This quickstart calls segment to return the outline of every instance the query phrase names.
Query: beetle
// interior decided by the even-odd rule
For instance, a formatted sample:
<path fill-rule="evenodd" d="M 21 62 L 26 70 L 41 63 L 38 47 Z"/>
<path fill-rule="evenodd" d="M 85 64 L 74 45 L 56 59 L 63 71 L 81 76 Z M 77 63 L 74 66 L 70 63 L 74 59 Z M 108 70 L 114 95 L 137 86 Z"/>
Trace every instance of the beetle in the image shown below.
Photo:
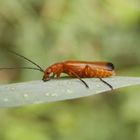
<path fill-rule="evenodd" d="M 98 78 L 110 88 L 113 89 L 113 87 L 108 83 L 101 78 L 104 78 L 109 77 L 115 75 L 114 66 L 112 63 L 108 62 L 97 62 L 79 61 L 67 61 L 56 63 L 50 66 L 44 70 L 43 68 L 42 68 L 36 63 L 24 56 L 11 50 L 7 50 L 10 52 L 22 58 L 35 65 L 38 68 L 28 67 L 13 67 L 0 68 L 0 70 L 7 69 L 28 69 L 37 70 L 43 72 L 44 74 L 42 79 L 44 82 L 54 78 L 59 78 L 61 75 L 61 73 L 64 73 L 70 76 L 71 77 L 75 77 L 79 79 L 87 88 L 89 88 L 88 84 L 81 78 Z"/>

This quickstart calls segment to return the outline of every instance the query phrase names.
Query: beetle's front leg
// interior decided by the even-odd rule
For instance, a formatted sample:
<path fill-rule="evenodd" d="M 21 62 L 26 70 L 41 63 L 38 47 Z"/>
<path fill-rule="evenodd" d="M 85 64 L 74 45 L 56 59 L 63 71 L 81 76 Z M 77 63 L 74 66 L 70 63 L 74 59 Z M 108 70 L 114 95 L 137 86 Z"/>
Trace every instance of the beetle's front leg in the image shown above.
<path fill-rule="evenodd" d="M 53 79 L 54 78 L 56 74 L 54 72 L 51 77 L 50 75 L 50 79 Z"/>
<path fill-rule="evenodd" d="M 59 70 L 56 74 L 56 78 L 59 78 L 61 74 L 61 72 Z"/>

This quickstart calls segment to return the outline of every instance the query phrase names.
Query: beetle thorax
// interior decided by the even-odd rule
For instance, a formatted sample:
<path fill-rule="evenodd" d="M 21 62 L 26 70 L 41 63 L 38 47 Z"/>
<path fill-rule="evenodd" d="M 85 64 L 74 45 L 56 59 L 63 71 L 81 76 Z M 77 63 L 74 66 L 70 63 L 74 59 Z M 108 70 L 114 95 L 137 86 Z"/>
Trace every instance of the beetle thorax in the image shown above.
<path fill-rule="evenodd" d="M 57 63 L 53 65 L 48 68 L 52 70 L 50 71 L 55 74 L 56 74 L 61 71 L 62 73 L 63 69 L 63 63 Z"/>

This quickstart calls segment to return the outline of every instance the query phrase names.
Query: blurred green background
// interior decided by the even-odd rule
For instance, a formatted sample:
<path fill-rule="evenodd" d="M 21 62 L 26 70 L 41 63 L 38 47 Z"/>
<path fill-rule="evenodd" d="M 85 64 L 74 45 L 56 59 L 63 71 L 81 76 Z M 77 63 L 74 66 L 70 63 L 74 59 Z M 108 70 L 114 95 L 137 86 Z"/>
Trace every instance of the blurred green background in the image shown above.
<path fill-rule="evenodd" d="M 117 75 L 128 76 L 139 76 L 140 68 L 140 0 L 70 0 L 72 1 L 64 0 L 5 0 L 0 2 L 0 67 L 11 66 L 32 66 L 32 65 L 18 57 L 3 51 L 4 48 L 7 47 L 31 59 L 45 68 L 51 64 L 59 61 L 68 60 L 107 61 L 114 63 Z M 5 109 L 0 108 L 0 140 L 73 140 L 140 140 L 140 86 L 135 86 L 113 91 L 108 93 L 74 100 L 46 104 L 34 105 L 24 107 Z M 22 70 L 16 70 L 8 71 L 0 71 L 0 82 L 1 84 L 25 81 L 36 80 L 42 78 L 42 73 L 34 71 Z"/>

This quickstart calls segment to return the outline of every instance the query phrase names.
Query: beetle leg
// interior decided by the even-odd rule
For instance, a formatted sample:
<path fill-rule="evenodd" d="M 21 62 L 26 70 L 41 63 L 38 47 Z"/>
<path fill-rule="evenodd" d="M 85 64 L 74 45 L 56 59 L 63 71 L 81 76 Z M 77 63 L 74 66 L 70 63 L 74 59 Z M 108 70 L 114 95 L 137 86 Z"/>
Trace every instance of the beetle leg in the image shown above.
<path fill-rule="evenodd" d="M 73 71 L 69 69 L 70 72 L 76 77 L 88 88 L 89 88 L 88 84 L 83 80 Z"/>
<path fill-rule="evenodd" d="M 105 81 L 101 78 L 99 78 L 100 80 L 108 86 L 110 87 L 108 88 L 111 88 L 112 91 L 113 89 L 112 85 L 111 85 Z"/>
<path fill-rule="evenodd" d="M 53 75 L 49 78 L 52 79 L 55 77 L 55 73 L 53 73 Z"/>
<path fill-rule="evenodd" d="M 56 75 L 57 78 L 59 78 L 61 74 L 61 72 L 57 72 Z"/>

